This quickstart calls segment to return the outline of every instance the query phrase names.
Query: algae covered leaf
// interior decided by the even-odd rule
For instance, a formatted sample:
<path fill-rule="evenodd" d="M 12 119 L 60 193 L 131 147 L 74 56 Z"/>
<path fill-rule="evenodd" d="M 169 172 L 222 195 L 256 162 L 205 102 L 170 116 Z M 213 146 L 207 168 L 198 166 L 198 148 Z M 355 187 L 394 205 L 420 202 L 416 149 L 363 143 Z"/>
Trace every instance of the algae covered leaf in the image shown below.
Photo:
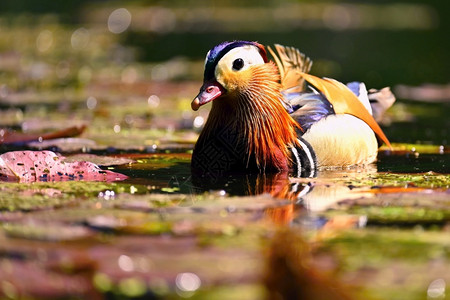
<path fill-rule="evenodd" d="M 0 155 L 0 178 L 8 180 L 17 180 L 22 182 L 45 181 L 85 180 L 88 181 L 112 181 L 123 180 L 128 177 L 122 174 L 102 169 L 92 162 L 83 161 L 65 162 L 63 156 L 59 156 L 55 153 L 51 151 L 12 151 Z"/>

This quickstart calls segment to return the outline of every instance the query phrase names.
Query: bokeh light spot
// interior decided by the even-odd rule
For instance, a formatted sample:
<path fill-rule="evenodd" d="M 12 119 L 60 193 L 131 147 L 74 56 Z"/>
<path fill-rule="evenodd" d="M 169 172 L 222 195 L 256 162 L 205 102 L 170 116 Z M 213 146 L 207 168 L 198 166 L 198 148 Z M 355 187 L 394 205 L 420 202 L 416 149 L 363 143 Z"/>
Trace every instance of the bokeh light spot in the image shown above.
<path fill-rule="evenodd" d="M 125 255 L 120 255 L 119 259 L 118 260 L 118 264 L 121 269 L 126 272 L 130 272 L 134 271 L 134 265 L 133 261 L 129 256 Z"/>
<path fill-rule="evenodd" d="M 428 299 L 443 299 L 445 298 L 446 284 L 445 280 L 441 278 L 432 281 L 428 287 L 427 292 Z"/>
<path fill-rule="evenodd" d="M 145 294 L 147 290 L 147 286 L 146 284 L 142 279 L 138 278 L 126 278 L 128 279 L 124 279 L 119 282 L 119 289 L 121 293 L 127 297 L 137 297 L 141 296 Z"/>
<path fill-rule="evenodd" d="M 196 128 L 200 128 L 204 123 L 204 118 L 202 116 L 199 116 L 195 117 L 195 118 L 193 122 L 193 126 Z"/>
<path fill-rule="evenodd" d="M 110 32 L 117 34 L 121 33 L 127 30 L 131 23 L 132 17 L 131 13 L 125 8 L 120 8 L 115 10 L 114 10 L 110 15 L 108 19 L 108 28 Z"/>
<path fill-rule="evenodd" d="M 200 288 L 201 284 L 201 280 L 200 279 L 196 274 L 187 272 L 188 273 L 181 273 L 177 275 L 176 280 L 176 285 L 178 289 L 184 292 L 193 292 Z"/>
<path fill-rule="evenodd" d="M 40 52 L 44 52 L 48 51 L 51 47 L 53 43 L 53 33 L 49 30 L 44 30 L 40 32 L 37 38 L 36 43 L 37 50 Z"/>
<path fill-rule="evenodd" d="M 89 110 L 92 110 L 96 108 L 97 104 L 97 99 L 95 97 L 91 96 L 86 100 L 86 105 Z"/>
<path fill-rule="evenodd" d="M 148 99 L 148 103 L 149 107 L 155 108 L 159 106 L 160 102 L 160 98 L 156 95 L 151 95 Z"/>
<path fill-rule="evenodd" d="M 103 292 L 106 292 L 112 289 L 112 284 L 111 280 L 106 274 L 100 273 L 96 273 L 93 278 L 93 282 L 95 287 L 99 290 Z"/>
<path fill-rule="evenodd" d="M 73 33 L 71 37 L 71 44 L 72 48 L 76 50 L 80 50 L 84 48 L 88 45 L 90 38 L 90 31 L 83 27 L 76 29 Z"/>

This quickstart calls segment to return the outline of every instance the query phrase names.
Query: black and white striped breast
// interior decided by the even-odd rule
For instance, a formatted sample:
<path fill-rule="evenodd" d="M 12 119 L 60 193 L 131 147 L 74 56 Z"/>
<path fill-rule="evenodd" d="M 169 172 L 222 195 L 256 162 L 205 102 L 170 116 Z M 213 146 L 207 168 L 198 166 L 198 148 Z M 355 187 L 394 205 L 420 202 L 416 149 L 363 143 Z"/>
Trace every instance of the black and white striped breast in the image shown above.
<path fill-rule="evenodd" d="M 293 175 L 296 177 L 315 177 L 317 169 L 317 162 L 315 153 L 311 145 L 307 141 L 300 137 L 299 136 L 298 140 L 299 146 L 295 146 L 290 149 L 292 154 L 293 168 Z"/>

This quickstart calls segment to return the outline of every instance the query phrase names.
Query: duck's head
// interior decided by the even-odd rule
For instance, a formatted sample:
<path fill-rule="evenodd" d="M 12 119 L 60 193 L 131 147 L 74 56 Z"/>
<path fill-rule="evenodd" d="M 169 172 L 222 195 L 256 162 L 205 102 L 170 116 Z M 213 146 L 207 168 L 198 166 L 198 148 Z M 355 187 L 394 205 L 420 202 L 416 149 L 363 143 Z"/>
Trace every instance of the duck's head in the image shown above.
<path fill-rule="evenodd" d="M 245 41 L 234 41 L 232 42 L 224 42 L 212 48 L 207 54 L 205 62 L 204 79 L 203 84 L 197 97 L 192 101 L 191 106 L 193 110 L 198 110 L 200 106 L 210 102 L 222 96 L 226 95 L 231 96 L 239 94 L 248 89 L 250 83 L 253 75 L 252 69 L 259 65 L 262 65 L 268 62 L 267 55 L 263 45 L 255 42 Z"/>

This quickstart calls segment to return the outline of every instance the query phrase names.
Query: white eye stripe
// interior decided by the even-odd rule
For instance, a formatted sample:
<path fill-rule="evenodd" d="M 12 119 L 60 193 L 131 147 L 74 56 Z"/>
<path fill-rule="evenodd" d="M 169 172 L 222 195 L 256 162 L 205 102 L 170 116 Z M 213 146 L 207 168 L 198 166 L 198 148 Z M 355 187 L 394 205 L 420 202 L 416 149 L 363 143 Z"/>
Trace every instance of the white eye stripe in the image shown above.
<path fill-rule="evenodd" d="M 258 47 L 251 45 L 244 45 L 244 46 L 233 48 L 220 59 L 215 68 L 214 73 L 215 79 L 226 89 L 228 89 L 227 74 L 232 73 L 240 72 L 246 70 L 255 65 L 260 65 L 265 64 L 265 62 L 259 51 Z M 242 68 L 238 70 L 233 69 L 233 63 L 238 58 L 242 59 L 244 63 Z"/>
<path fill-rule="evenodd" d="M 222 72 L 226 70 L 231 70 L 233 66 L 233 62 L 240 57 L 244 62 L 244 66 L 239 70 L 244 70 L 248 68 L 253 65 L 257 65 L 264 64 L 264 60 L 261 55 L 258 48 L 256 46 L 248 45 L 243 46 L 232 49 L 226 54 L 221 58 L 216 67 L 216 71 Z"/>

